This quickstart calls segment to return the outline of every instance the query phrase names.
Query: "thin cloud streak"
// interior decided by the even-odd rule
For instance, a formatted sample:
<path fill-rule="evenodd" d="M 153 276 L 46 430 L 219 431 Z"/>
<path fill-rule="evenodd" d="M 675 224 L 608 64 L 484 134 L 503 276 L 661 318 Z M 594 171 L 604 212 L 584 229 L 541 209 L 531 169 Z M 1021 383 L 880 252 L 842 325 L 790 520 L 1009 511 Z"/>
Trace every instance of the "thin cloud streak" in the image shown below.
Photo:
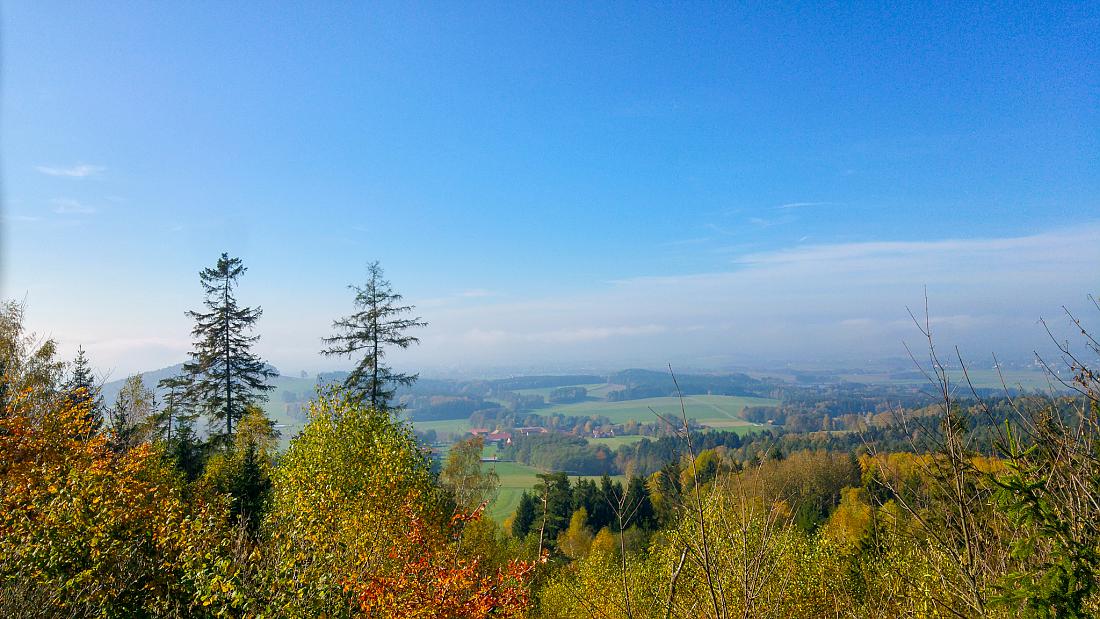
<path fill-rule="evenodd" d="M 1050 344 L 1036 319 L 1060 316 L 1060 305 L 1081 305 L 1095 283 L 1086 278 L 1100 262 L 1100 222 L 1019 237 L 797 245 L 775 251 L 740 251 L 724 271 L 615 279 L 594 292 L 537 297 L 498 289 L 493 296 L 455 294 L 447 298 L 414 300 L 417 312 L 430 326 L 416 333 L 422 344 L 407 351 L 393 351 L 396 366 L 430 375 L 436 369 L 503 367 L 659 367 L 665 360 L 720 369 L 728 365 L 759 365 L 777 361 L 850 360 L 854 366 L 872 359 L 905 357 L 902 342 L 919 338 L 905 307 L 920 308 L 927 285 L 936 339 L 944 346 L 958 344 L 969 359 L 987 358 L 989 353 L 1021 359 Z M 333 313 L 331 306 L 280 308 L 259 298 L 266 310 L 258 352 L 278 367 L 328 369 L 341 366 L 337 360 L 317 358 L 318 338 L 325 335 Z M 151 324 L 137 331 L 122 327 L 93 351 L 101 364 L 136 369 L 160 367 L 181 361 L 188 344 L 181 340 L 157 340 L 164 327 Z M 465 292 L 481 290 L 471 281 Z"/>
<path fill-rule="evenodd" d="M 837 203 L 829 202 L 793 202 L 773 207 L 777 210 L 783 210 L 807 208 L 813 207 L 834 205 Z"/>
<path fill-rule="evenodd" d="M 54 205 L 53 211 L 58 214 L 93 214 L 97 212 L 97 209 L 73 199 L 63 198 L 58 198 L 51 201 Z"/>
<path fill-rule="evenodd" d="M 1080 276 L 1100 263 L 1100 224 L 1021 237 L 804 245 L 777 251 L 744 254 L 725 272 L 630 278 L 612 282 L 603 291 L 592 294 L 438 309 L 423 316 L 432 324 L 422 338 L 423 348 L 409 355 L 420 362 L 503 364 L 533 362 L 604 362 L 634 365 L 659 362 L 663 358 L 725 358 L 745 361 L 838 358 L 867 359 L 905 356 L 901 343 L 915 334 L 905 307 L 920 305 L 927 285 L 938 335 L 979 355 L 994 352 L 1025 355 L 1046 341 L 1034 322 L 1042 315 L 1055 315 L 1062 304 L 1074 305 L 1091 292 Z"/>
<path fill-rule="evenodd" d="M 41 173 L 51 176 L 74 178 L 85 178 L 97 175 L 105 171 L 107 167 L 99 165 L 79 164 L 67 167 L 49 166 L 36 166 L 36 170 Z"/>
<path fill-rule="evenodd" d="M 494 296 L 497 293 L 484 289 L 470 289 L 459 293 L 459 296 L 466 298 L 482 298 Z"/>

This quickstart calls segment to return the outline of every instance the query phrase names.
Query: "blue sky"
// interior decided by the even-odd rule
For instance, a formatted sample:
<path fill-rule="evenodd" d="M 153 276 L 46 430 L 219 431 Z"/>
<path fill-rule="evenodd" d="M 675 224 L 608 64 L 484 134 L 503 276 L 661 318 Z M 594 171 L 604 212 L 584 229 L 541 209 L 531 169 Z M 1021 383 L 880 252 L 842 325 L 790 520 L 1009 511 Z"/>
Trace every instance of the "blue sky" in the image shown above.
<path fill-rule="evenodd" d="M 1100 234 L 1100 9 L 1090 2 L 899 7 L 892 4 L 820 5 L 481 3 L 65 3 L 12 1 L 2 7 L 0 165 L 3 176 L 3 295 L 26 299 L 32 328 L 60 339 L 68 351 L 82 343 L 105 373 L 119 374 L 174 363 L 187 351 L 189 326 L 182 313 L 201 302 L 196 273 L 226 250 L 245 259 L 241 301 L 265 307 L 260 351 L 285 371 L 333 367 L 314 353 L 331 320 L 351 309 L 345 285 L 361 278 L 366 261 L 379 258 L 393 282 L 431 323 L 420 349 L 397 360 L 414 367 L 445 369 L 501 365 L 653 365 L 665 360 L 700 366 L 768 360 L 863 359 L 898 356 L 911 332 L 904 306 L 919 304 L 926 284 L 947 336 L 980 354 L 1028 351 L 1039 340 L 1035 321 L 1096 291 Z"/>

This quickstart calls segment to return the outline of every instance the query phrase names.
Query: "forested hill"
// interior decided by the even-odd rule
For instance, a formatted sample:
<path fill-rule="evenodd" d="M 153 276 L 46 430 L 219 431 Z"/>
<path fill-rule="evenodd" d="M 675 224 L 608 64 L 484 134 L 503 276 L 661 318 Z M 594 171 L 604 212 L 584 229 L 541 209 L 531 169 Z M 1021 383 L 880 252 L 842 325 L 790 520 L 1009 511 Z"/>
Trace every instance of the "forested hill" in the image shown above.
<path fill-rule="evenodd" d="M 148 388 L 154 390 L 159 398 L 163 395 L 162 390 L 158 387 L 158 383 L 164 379 L 179 376 L 182 372 L 183 363 L 173 365 L 155 370 L 142 372 L 142 382 Z M 103 384 L 101 393 L 105 402 L 110 403 L 114 402 L 126 381 L 124 377 Z M 266 366 L 277 373 L 279 371 L 272 366 Z"/>
<path fill-rule="evenodd" d="M 142 381 L 147 388 L 157 391 L 158 398 L 162 395 L 157 386 L 159 382 L 164 379 L 180 375 L 182 372 L 182 363 L 142 373 Z M 119 392 L 127 380 L 123 377 L 106 383 L 102 386 L 102 395 L 105 402 L 112 403 L 116 400 Z"/>
<path fill-rule="evenodd" d="M 608 383 L 622 385 L 623 388 L 609 393 L 609 400 L 618 401 L 657 397 L 677 396 L 677 384 L 682 395 L 698 395 L 702 394 L 740 396 L 774 397 L 782 383 L 757 379 L 742 373 L 724 374 L 677 374 L 674 379 L 670 372 L 639 369 L 628 369 L 609 376 Z"/>

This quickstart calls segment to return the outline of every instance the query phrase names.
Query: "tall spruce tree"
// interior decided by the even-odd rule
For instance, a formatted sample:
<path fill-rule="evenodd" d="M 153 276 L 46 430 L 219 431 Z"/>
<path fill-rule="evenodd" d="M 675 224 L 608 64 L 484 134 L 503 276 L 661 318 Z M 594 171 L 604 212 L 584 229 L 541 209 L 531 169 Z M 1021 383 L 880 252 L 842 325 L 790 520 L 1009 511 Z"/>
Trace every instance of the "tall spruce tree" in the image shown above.
<path fill-rule="evenodd" d="M 250 348 L 260 337 L 250 334 L 262 313 L 262 308 L 240 307 L 233 292 L 238 279 L 246 270 L 239 258 L 231 258 L 224 252 L 214 268 L 203 269 L 199 275 L 206 297 L 204 304 L 207 311 L 191 311 L 186 314 L 196 322 L 191 334 L 195 339 L 195 348 L 183 368 L 188 397 L 198 410 L 207 415 L 213 427 L 224 429 L 220 436 L 214 437 L 217 442 L 227 444 L 233 433 L 234 423 L 243 416 L 247 408 L 267 399 L 265 392 L 275 388 L 266 381 L 276 375 Z"/>
<path fill-rule="evenodd" d="M 344 382 L 351 399 L 361 402 L 367 402 L 374 408 L 380 410 L 392 410 L 390 403 L 396 392 L 397 386 L 409 386 L 418 378 L 417 374 L 398 373 L 384 363 L 387 347 L 395 347 L 403 349 L 419 342 L 419 338 L 405 334 L 410 329 L 428 325 L 418 317 L 407 317 L 415 308 L 410 305 L 400 305 L 403 297 L 393 291 L 390 282 L 385 280 L 379 262 L 375 261 L 368 265 L 366 282 L 362 287 L 354 285 L 349 286 L 355 293 L 355 313 L 334 321 L 335 335 L 321 339 L 326 347 L 320 352 L 327 356 L 346 356 L 351 358 L 358 354 L 364 354 Z"/>
<path fill-rule="evenodd" d="M 101 387 L 97 383 L 84 349 L 79 347 L 68 379 L 63 386 L 66 397 L 74 405 L 87 405 L 89 409 L 87 419 L 93 431 L 97 431 L 102 427 L 105 407 L 104 400 L 101 394 Z"/>
<path fill-rule="evenodd" d="M 536 499 L 526 491 L 524 491 L 513 517 L 511 531 L 514 538 L 521 539 L 527 536 L 535 522 L 537 514 L 536 503 Z"/>

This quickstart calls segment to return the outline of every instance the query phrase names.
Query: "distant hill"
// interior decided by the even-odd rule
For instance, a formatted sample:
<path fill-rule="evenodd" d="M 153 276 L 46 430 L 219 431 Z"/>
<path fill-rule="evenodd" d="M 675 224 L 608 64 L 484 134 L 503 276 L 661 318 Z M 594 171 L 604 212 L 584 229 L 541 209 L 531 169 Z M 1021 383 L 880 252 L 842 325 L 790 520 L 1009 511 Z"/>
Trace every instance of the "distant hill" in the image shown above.
<path fill-rule="evenodd" d="M 583 384 L 604 383 L 608 379 L 604 376 L 588 375 L 544 375 L 542 376 L 520 376 L 490 381 L 494 386 L 502 389 L 509 390 L 553 388 Z"/>
<path fill-rule="evenodd" d="M 163 379 L 178 376 L 182 371 L 183 363 L 155 370 L 141 372 L 143 383 L 147 388 L 153 389 L 156 393 L 158 402 L 162 400 L 165 392 L 157 387 L 158 383 Z M 102 393 L 105 403 L 110 407 L 115 401 L 128 376 L 120 379 L 105 383 L 102 388 Z M 268 369 L 278 372 L 277 368 L 269 365 Z"/>
<path fill-rule="evenodd" d="M 317 377 L 304 378 L 278 375 L 269 382 L 275 388 L 268 393 L 268 400 L 263 406 L 266 413 L 276 423 L 283 435 L 284 440 L 291 438 L 302 427 L 305 415 L 302 411 L 302 403 L 312 398 L 315 392 Z M 182 370 L 182 363 L 141 373 L 144 386 L 155 391 L 158 406 L 165 400 L 166 391 L 157 387 L 159 380 L 179 375 Z M 108 407 L 113 405 L 126 379 L 120 379 L 103 384 L 102 391 L 105 403 Z M 270 369 L 277 371 L 272 365 Z"/>
<path fill-rule="evenodd" d="M 618 401 L 656 397 L 667 397 L 677 395 L 676 384 L 684 395 L 710 394 L 715 395 L 764 397 L 771 397 L 777 385 L 773 382 L 753 378 L 743 373 L 721 374 L 677 374 L 675 383 L 670 373 L 666 372 L 637 369 L 629 369 L 610 375 L 609 382 L 624 385 L 623 389 L 609 393 L 609 400 Z"/>
<path fill-rule="evenodd" d="M 182 370 L 182 363 L 163 368 L 142 373 L 143 382 L 146 387 L 156 391 L 158 402 L 162 401 L 164 395 L 163 390 L 158 390 L 157 385 L 160 380 L 179 375 Z M 116 380 L 103 384 L 102 393 L 105 403 L 109 406 L 114 403 L 121 389 L 125 382 L 126 378 Z"/>

